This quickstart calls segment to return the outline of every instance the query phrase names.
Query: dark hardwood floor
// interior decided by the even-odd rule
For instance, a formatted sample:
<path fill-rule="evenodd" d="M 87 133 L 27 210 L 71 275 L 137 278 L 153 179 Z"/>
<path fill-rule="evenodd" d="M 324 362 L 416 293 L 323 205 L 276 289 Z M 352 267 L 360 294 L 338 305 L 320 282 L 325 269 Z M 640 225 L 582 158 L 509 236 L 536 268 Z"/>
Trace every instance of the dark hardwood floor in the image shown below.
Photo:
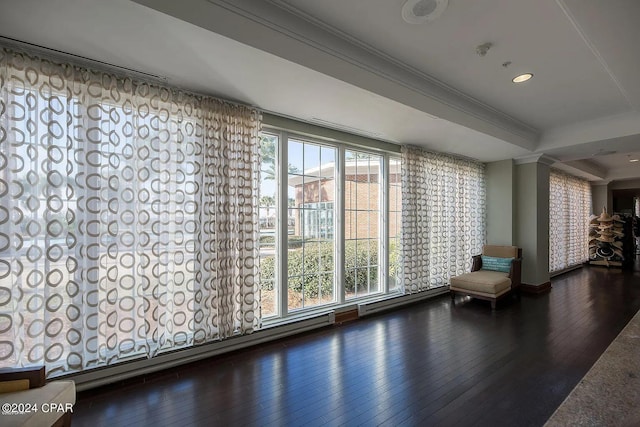
<path fill-rule="evenodd" d="M 454 308 L 446 296 L 391 312 L 187 365 L 127 382 L 79 393 L 73 416 L 73 425 L 102 426 L 243 426 L 372 425 L 541 426 L 559 405 L 640 307 L 640 272 L 588 267 L 554 278 L 552 292 L 540 296 L 523 296 L 520 301 L 504 300 L 493 315 L 486 301 L 459 300 Z"/>

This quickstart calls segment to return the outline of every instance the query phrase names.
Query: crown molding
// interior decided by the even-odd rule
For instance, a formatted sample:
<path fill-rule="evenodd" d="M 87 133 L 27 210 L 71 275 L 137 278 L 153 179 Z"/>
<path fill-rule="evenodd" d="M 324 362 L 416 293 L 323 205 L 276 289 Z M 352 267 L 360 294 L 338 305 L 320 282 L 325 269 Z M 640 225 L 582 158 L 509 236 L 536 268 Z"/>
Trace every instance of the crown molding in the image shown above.
<path fill-rule="evenodd" d="M 514 165 L 520 165 L 534 163 L 539 163 L 544 164 L 550 166 L 558 162 L 558 160 L 554 158 L 543 153 L 539 153 L 520 157 L 514 159 Z"/>

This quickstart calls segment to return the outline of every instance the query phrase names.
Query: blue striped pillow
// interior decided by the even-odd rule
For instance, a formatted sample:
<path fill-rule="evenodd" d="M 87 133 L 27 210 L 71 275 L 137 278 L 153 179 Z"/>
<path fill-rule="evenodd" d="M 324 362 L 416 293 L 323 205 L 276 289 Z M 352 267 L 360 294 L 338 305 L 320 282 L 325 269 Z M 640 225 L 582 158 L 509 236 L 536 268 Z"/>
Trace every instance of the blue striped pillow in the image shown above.
<path fill-rule="evenodd" d="M 482 255 L 481 257 L 482 261 L 482 269 L 487 270 L 503 272 L 509 273 L 510 271 L 511 263 L 514 258 L 506 258 L 494 257 Z"/>

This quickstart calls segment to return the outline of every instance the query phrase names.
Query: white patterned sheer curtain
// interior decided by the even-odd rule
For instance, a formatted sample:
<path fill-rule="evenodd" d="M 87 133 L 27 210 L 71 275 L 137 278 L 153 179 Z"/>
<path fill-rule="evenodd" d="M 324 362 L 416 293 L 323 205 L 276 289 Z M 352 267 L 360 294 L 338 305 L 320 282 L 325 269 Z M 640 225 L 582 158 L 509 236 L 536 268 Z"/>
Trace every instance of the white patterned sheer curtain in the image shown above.
<path fill-rule="evenodd" d="M 0 52 L 0 366 L 46 365 L 49 377 L 96 367 L 250 332 L 259 325 L 259 293 L 256 277 L 257 252 L 258 134 L 261 117 L 256 110 L 127 78 L 52 61 L 5 49 Z"/>
<path fill-rule="evenodd" d="M 447 285 L 452 277 L 469 271 L 472 256 L 479 254 L 485 241 L 486 229 L 485 206 L 486 193 L 484 164 L 441 154 L 430 153 L 419 148 L 406 146 L 402 150 L 402 248 L 403 280 L 406 294 Z"/>
<path fill-rule="evenodd" d="M 591 186 L 587 180 L 566 174 L 552 168 L 550 172 L 549 205 L 549 266 L 550 272 L 556 272 L 588 261 L 589 219 L 592 209 L 592 199 Z"/>

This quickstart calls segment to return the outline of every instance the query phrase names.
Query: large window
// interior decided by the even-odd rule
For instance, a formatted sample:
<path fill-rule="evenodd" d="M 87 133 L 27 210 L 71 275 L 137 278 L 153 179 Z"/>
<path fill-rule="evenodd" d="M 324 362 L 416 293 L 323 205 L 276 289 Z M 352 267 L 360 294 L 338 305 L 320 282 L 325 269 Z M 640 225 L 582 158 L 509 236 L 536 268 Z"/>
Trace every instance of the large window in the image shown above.
<path fill-rule="evenodd" d="M 346 144 L 304 138 L 283 132 L 267 131 L 262 134 L 262 157 L 260 255 L 262 313 L 266 316 L 281 316 L 320 306 L 339 303 L 399 289 L 399 240 L 401 203 L 400 184 L 400 161 L 398 157 L 349 148 Z"/>
<path fill-rule="evenodd" d="M 479 253 L 485 241 L 485 185 L 484 164 L 475 161 L 438 153 L 432 153 L 417 147 L 404 146 L 402 150 L 402 193 L 403 201 L 402 224 L 402 259 L 405 272 L 403 284 L 406 292 L 417 292 L 449 284 L 450 278 L 468 271 L 471 257 Z"/>
<path fill-rule="evenodd" d="M 337 155 L 337 148 L 298 139 L 289 138 L 287 150 L 289 168 L 287 181 L 288 197 L 294 199 L 293 216 L 295 220 L 294 233 L 287 236 L 287 272 L 288 312 L 334 302 L 336 284 L 334 203 L 336 191 L 335 166 Z"/>
<path fill-rule="evenodd" d="M 592 203 L 591 186 L 587 180 L 566 174 L 552 168 L 550 175 L 549 200 L 549 266 L 550 272 L 559 271 L 586 262 L 589 258 L 588 242 L 589 238 L 589 216 L 591 212 Z"/>
<path fill-rule="evenodd" d="M 389 163 L 389 172 L 388 176 L 389 190 L 389 273 L 389 291 L 397 290 L 402 284 L 402 270 L 400 252 L 402 217 L 402 184 L 401 180 L 402 174 L 402 168 L 401 159 L 390 156 Z"/>
<path fill-rule="evenodd" d="M 347 150 L 345 154 L 345 264 L 345 274 L 344 278 L 346 298 L 349 299 L 376 293 L 381 290 L 379 272 L 380 259 L 379 254 L 382 232 L 382 200 L 383 190 L 381 177 L 383 160 L 381 156 L 355 151 Z"/>
<path fill-rule="evenodd" d="M 411 194 L 405 160 L 382 143 L 370 147 L 342 141 L 272 129 L 259 133 L 262 118 L 258 110 L 112 74 L 4 50 L 0 51 L 0 209 L 0 363 L 6 366 L 45 364 L 50 377 L 140 358 L 254 331 L 263 321 L 362 301 L 405 290 L 402 265 L 411 249 L 400 256 L 406 194 Z M 426 223 L 431 246 L 439 249 L 433 277 L 416 280 L 429 286 L 441 285 L 451 259 L 453 239 L 466 248 L 467 235 L 480 236 L 482 227 L 475 227 L 481 186 L 468 193 L 478 179 L 469 181 L 456 163 L 441 181 L 442 162 L 426 166 L 438 176 L 429 179 L 439 190 L 414 192 L 438 196 L 424 203 L 435 205 L 443 222 L 454 207 L 465 214 L 454 221 L 470 225 L 470 230 Z M 447 194 L 458 194 L 454 205 Z"/>
<path fill-rule="evenodd" d="M 260 137 L 261 171 L 259 206 L 259 260 L 261 268 L 260 282 L 261 296 L 261 308 L 262 316 L 269 317 L 277 314 L 279 292 L 276 286 L 277 276 L 276 253 L 277 245 L 278 201 L 278 178 L 277 167 L 279 140 L 278 135 L 262 133 Z M 291 218 L 291 225 L 293 225 L 293 218 Z"/>
<path fill-rule="evenodd" d="M 259 113 L 255 110 L 108 73 L 55 62 L 4 49 L 0 53 L 0 255 L 0 365 L 7 366 L 46 365 L 48 375 L 55 376 L 156 354 L 252 331 L 259 323 L 256 277 L 256 210 Z"/>

